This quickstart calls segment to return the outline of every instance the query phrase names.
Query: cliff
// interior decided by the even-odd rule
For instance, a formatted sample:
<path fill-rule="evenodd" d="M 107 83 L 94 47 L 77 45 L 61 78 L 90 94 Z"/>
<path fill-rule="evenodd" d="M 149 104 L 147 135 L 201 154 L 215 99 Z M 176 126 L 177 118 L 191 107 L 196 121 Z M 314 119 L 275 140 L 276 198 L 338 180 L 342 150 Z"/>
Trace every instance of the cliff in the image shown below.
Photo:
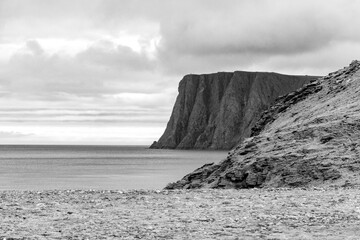
<path fill-rule="evenodd" d="M 286 94 L 299 88 L 310 81 L 316 78 L 311 76 L 293 76 L 274 73 L 237 71 L 233 73 L 222 72 L 212 74 L 196 75 L 192 74 L 184 77 L 179 84 L 178 95 L 171 116 L 164 133 L 158 141 L 153 143 L 150 148 L 204 149 L 230 149 L 245 138 L 250 136 L 251 129 L 258 119 L 260 112 L 267 108 L 278 96 Z"/>
<path fill-rule="evenodd" d="M 231 151 L 226 159 L 218 164 L 208 164 L 185 176 L 182 180 L 168 185 L 167 189 L 182 188 L 238 188 L 271 187 L 327 186 L 348 186 L 360 184 L 360 89 L 360 61 L 354 61 L 349 66 L 310 83 L 298 90 L 278 99 L 267 111 L 263 112 L 259 120 L 252 129 L 252 137 L 248 138 Z"/>

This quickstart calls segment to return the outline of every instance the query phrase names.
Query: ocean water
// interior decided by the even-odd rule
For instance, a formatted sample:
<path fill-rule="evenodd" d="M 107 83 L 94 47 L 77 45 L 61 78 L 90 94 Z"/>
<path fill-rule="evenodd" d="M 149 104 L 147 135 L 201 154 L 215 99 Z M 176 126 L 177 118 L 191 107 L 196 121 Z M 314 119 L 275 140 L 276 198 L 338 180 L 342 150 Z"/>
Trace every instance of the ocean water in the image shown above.
<path fill-rule="evenodd" d="M 186 174 L 207 163 L 220 161 L 228 155 L 226 151 L 169 150 L 157 149 L 149 149 L 145 146 L 18 146 L 8 146 L 2 145 L 0 149 L 0 190 L 34 190 L 57 189 L 117 189 L 121 190 L 134 189 L 162 189 L 166 184 L 180 179 Z"/>

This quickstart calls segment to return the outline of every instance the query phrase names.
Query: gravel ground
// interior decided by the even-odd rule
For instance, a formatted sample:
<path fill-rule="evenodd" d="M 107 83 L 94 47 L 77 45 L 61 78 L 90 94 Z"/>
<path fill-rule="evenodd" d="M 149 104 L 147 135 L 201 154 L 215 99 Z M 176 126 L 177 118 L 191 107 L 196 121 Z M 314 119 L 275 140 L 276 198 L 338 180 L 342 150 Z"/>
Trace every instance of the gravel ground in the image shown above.
<path fill-rule="evenodd" d="M 332 189 L 267 189 L 233 190 L 129 191 L 94 191 L 90 190 L 48 191 L 0 191 L 0 239 L 360 239 L 360 189 L 348 188 Z"/>

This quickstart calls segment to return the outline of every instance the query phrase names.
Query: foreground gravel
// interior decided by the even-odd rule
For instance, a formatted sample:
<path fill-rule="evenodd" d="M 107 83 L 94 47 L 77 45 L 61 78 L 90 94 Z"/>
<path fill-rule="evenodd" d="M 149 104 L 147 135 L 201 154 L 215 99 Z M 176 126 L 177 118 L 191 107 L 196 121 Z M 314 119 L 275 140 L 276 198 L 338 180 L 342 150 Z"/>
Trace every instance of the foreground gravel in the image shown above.
<path fill-rule="evenodd" d="M 0 239 L 360 239 L 360 189 L 342 189 L 271 189 L 233 190 L 157 191 L 88 191 L 80 190 L 58 191 L 0 191 Z"/>

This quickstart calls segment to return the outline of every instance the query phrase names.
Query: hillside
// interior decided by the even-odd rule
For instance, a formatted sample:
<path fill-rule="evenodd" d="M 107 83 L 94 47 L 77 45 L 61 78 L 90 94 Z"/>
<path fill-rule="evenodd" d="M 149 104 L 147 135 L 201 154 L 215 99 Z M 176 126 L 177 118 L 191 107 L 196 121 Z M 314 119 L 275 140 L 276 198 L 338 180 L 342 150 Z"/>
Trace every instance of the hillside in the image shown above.
<path fill-rule="evenodd" d="M 197 75 L 192 74 L 185 76 L 179 84 L 178 95 L 171 116 L 164 133 L 159 140 L 151 145 L 151 148 L 202 149 L 225 149 L 229 150 L 245 138 L 250 136 L 252 128 L 258 119 L 262 111 L 269 107 L 278 96 L 286 94 L 299 88 L 310 81 L 316 78 L 311 76 L 293 76 L 274 73 L 237 71 L 232 73 L 220 72 L 220 73 Z"/>
<path fill-rule="evenodd" d="M 359 153 L 360 133 L 360 61 L 353 61 L 349 66 L 310 83 L 298 90 L 278 99 L 275 104 L 262 114 L 261 118 L 252 129 L 252 136 L 232 150 L 227 158 L 218 164 L 207 164 L 191 173 L 178 182 L 169 184 L 167 189 L 182 188 L 234 188 L 277 187 L 322 186 L 330 185 L 341 186 L 360 185 L 360 157 Z"/>

